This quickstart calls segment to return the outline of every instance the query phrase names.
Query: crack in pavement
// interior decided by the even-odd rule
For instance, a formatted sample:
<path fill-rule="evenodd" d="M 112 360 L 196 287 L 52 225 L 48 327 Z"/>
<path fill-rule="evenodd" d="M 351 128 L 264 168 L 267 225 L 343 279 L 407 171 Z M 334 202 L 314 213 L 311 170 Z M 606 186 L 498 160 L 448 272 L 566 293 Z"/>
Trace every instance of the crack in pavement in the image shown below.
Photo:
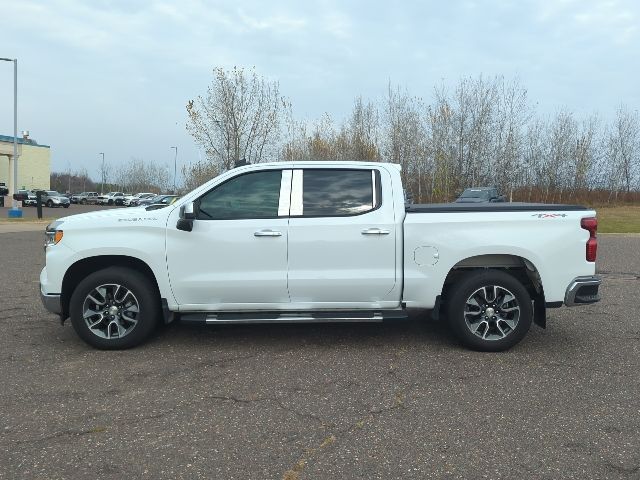
<path fill-rule="evenodd" d="M 320 454 L 327 447 L 339 441 L 339 439 L 356 433 L 360 430 L 364 429 L 365 425 L 373 423 L 380 416 L 398 409 L 408 409 L 405 403 L 406 395 L 403 391 L 395 393 L 393 404 L 387 407 L 376 408 L 370 407 L 367 415 L 345 429 L 338 429 L 323 440 L 323 441 L 318 447 L 305 449 L 303 454 L 293 466 L 283 473 L 282 480 L 298 480 L 310 460 Z"/>
<path fill-rule="evenodd" d="M 129 425 L 142 423 L 148 420 L 152 420 L 164 417 L 176 409 L 172 408 L 171 409 L 157 413 L 148 415 L 124 418 L 119 420 L 112 425 L 108 426 L 98 426 L 87 429 L 69 429 L 60 431 L 43 437 L 15 440 L 11 442 L 19 445 L 22 444 L 37 443 L 57 438 L 72 436 L 81 436 L 85 435 L 105 432 L 111 427 L 119 423 Z"/>

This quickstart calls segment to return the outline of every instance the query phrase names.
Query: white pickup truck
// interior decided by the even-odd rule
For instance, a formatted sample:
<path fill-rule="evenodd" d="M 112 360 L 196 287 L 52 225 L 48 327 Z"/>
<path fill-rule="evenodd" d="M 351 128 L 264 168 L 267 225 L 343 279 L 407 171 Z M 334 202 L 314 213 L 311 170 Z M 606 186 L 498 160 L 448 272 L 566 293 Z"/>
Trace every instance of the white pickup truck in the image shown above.
<path fill-rule="evenodd" d="M 375 322 L 403 320 L 412 309 L 444 317 L 462 343 L 474 349 L 492 351 L 505 350 L 522 340 L 533 322 L 545 327 L 546 308 L 597 303 L 600 280 L 595 274 L 597 220 L 594 211 L 580 206 L 511 203 L 405 205 L 399 166 L 393 164 L 352 162 L 296 162 L 249 165 L 230 170 L 162 209 L 147 210 L 143 207 L 92 212 L 65 217 L 48 225 L 46 232 L 46 265 L 40 276 L 41 299 L 48 310 L 70 320 L 81 339 L 100 349 L 129 348 L 144 341 L 160 321 L 181 320 L 206 324 L 288 322 Z"/>

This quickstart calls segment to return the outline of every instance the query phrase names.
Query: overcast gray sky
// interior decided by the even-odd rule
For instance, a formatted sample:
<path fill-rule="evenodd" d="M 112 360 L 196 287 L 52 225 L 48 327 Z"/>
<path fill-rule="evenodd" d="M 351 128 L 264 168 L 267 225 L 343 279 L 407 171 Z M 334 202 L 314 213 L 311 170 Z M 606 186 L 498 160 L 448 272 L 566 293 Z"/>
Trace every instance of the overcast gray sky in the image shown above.
<path fill-rule="evenodd" d="M 633 109 L 640 109 L 640 3 L 636 0 L 526 0 L 390 2 L 203 1 L 69 0 L 1 0 L 0 57 L 19 58 L 19 130 L 30 130 L 33 139 L 52 146 L 52 169 L 60 171 L 85 167 L 98 179 L 99 152 L 105 152 L 107 161 L 117 165 L 135 157 L 173 165 L 173 145 L 179 148 L 179 165 L 198 159 L 198 151 L 185 129 L 185 103 L 206 90 L 213 66 L 254 66 L 259 74 L 280 82 L 281 92 L 291 100 L 298 118 L 316 119 L 325 111 L 339 121 L 349 112 L 356 94 L 372 100 L 383 98 L 389 80 L 428 100 L 436 84 L 454 85 L 461 76 L 496 75 L 519 79 L 540 114 L 548 114 L 563 106 L 583 116 L 596 110 L 608 119 L 621 102 Z M 11 64 L 0 61 L 0 134 L 13 134 Z"/>

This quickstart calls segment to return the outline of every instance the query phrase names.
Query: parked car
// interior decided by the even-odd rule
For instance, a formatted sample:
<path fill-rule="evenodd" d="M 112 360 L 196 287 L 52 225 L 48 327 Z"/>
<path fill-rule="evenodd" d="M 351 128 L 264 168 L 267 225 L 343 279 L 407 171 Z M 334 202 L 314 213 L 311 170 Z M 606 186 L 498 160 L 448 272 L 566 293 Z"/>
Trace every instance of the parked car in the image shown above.
<path fill-rule="evenodd" d="M 9 190 L 4 182 L 0 182 L 0 196 L 5 196 L 9 194 Z"/>
<path fill-rule="evenodd" d="M 150 198 L 143 199 L 139 201 L 138 206 L 145 206 L 145 207 L 153 205 L 157 205 L 164 206 L 172 204 L 179 197 L 176 195 L 157 195 Z"/>
<path fill-rule="evenodd" d="M 132 206 L 137 206 L 140 200 L 154 197 L 157 195 L 154 193 L 139 193 L 125 198 L 124 205 L 134 207 Z"/>
<path fill-rule="evenodd" d="M 41 299 L 48 310 L 70 320 L 77 334 L 90 345 L 108 350 L 135 346 L 150 336 L 159 321 L 180 320 L 200 324 L 303 322 L 391 322 L 406 319 L 410 311 L 430 310 L 437 318 L 441 313 L 462 343 L 473 349 L 500 352 L 522 341 L 533 322 L 544 328 L 548 309 L 599 302 L 600 277 L 596 276 L 597 222 L 593 209 L 572 205 L 508 203 L 405 205 L 400 168 L 394 164 L 366 162 L 285 162 L 248 165 L 227 171 L 169 205 L 157 210 L 123 209 L 69 216 L 50 224 L 46 231 L 46 265 L 40 276 Z"/>
<path fill-rule="evenodd" d="M 454 201 L 457 203 L 475 203 L 498 202 L 506 202 L 506 197 L 499 194 L 497 188 L 493 187 L 475 187 L 465 189 L 461 195 Z"/>
<path fill-rule="evenodd" d="M 16 194 L 19 197 L 23 207 L 30 206 L 37 206 L 37 199 L 35 191 L 25 190 L 18 190 Z"/>
<path fill-rule="evenodd" d="M 123 193 L 123 195 L 121 196 L 116 196 L 114 200 L 114 204 L 118 206 L 124 206 L 127 198 L 131 198 L 132 196 L 131 194 Z"/>
<path fill-rule="evenodd" d="M 125 195 L 121 192 L 110 192 L 103 195 L 98 196 L 97 203 L 101 205 L 113 205 L 122 204 Z"/>
<path fill-rule="evenodd" d="M 71 203 L 84 204 L 82 205 L 89 204 L 96 204 L 99 196 L 98 192 L 82 192 L 71 197 Z"/>
<path fill-rule="evenodd" d="M 42 204 L 50 208 L 55 207 L 61 207 L 68 208 L 70 205 L 70 199 L 56 191 L 44 190 L 41 198 Z"/>

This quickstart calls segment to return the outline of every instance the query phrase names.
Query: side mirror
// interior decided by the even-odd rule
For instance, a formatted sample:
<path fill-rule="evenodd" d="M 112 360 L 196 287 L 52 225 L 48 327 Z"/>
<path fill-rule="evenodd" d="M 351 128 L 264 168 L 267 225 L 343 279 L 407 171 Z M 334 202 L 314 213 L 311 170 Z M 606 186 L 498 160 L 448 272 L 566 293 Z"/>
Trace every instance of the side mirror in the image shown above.
<path fill-rule="evenodd" d="M 179 230 L 191 232 L 193 228 L 193 222 L 196 217 L 193 202 L 190 202 L 180 207 L 180 217 L 177 222 L 176 227 Z"/>

